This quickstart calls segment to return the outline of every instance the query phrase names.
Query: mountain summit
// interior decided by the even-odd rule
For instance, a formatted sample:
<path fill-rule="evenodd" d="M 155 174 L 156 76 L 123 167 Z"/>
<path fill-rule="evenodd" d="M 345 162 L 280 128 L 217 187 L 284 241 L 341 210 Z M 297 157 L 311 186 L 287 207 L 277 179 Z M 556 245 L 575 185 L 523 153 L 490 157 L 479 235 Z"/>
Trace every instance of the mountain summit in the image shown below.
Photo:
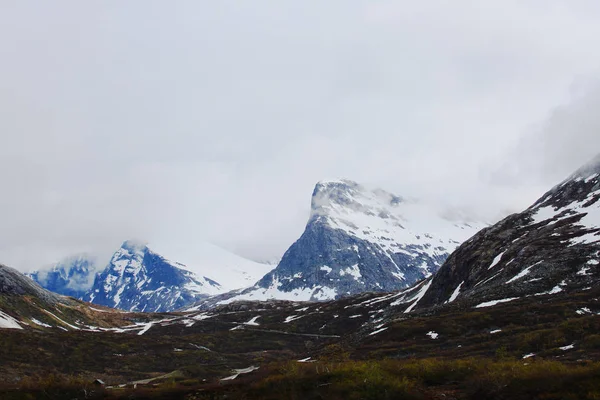
<path fill-rule="evenodd" d="M 303 235 L 287 250 L 277 268 L 267 274 L 254 286 L 224 301 L 269 299 L 310 300 L 325 300 L 368 291 L 391 291 L 407 287 L 419 280 L 431 276 L 458 245 L 479 230 L 484 224 L 451 221 L 440 216 L 439 211 L 419 201 L 400 197 L 380 189 L 371 190 L 355 182 L 347 180 L 321 181 L 314 188 L 311 201 L 311 213 Z"/>

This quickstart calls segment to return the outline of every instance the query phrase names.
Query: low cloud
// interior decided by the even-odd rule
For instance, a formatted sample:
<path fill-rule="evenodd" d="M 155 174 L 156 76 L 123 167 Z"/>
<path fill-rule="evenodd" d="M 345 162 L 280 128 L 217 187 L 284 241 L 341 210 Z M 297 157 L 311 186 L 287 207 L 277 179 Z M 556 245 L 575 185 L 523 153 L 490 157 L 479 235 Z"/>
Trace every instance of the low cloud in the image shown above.
<path fill-rule="evenodd" d="M 176 7 L 170 3 L 148 0 L 143 6 L 91 1 L 67 5 L 14 2 L 0 13 L 0 48 L 4 49 L 0 72 L 0 218 L 0 261 L 24 270 L 38 269 L 74 253 L 94 253 L 106 261 L 125 239 L 138 238 L 162 248 L 190 247 L 207 240 L 254 259 L 276 259 L 302 232 L 310 213 L 310 196 L 317 181 L 330 178 L 346 178 L 405 197 L 423 198 L 452 210 L 452 215 L 467 215 L 491 221 L 527 206 L 549 187 L 599 151 L 597 87 L 577 77 L 593 75 L 600 64 L 600 53 L 595 50 L 600 32 L 598 1 L 525 2 L 514 0 L 480 3 L 466 0 L 401 4 L 395 1 L 272 2 L 268 3 L 179 1 Z"/>

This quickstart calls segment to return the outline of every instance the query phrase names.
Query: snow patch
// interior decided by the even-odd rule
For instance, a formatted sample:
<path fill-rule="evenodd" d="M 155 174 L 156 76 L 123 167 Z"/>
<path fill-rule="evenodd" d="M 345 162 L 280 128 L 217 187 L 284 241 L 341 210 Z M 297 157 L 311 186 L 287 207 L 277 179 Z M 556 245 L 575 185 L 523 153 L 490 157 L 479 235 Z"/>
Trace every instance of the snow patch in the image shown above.
<path fill-rule="evenodd" d="M 382 332 L 388 329 L 388 327 L 383 327 L 385 328 L 378 329 L 370 333 L 369 336 L 372 336 Z"/>
<path fill-rule="evenodd" d="M 320 267 L 321 272 L 322 271 L 326 271 L 326 274 L 330 274 L 328 273 L 332 272 L 332 268 L 327 266 L 324 266 Z"/>
<path fill-rule="evenodd" d="M 253 366 L 243 369 L 236 369 L 232 371 L 236 373 L 234 375 L 221 379 L 221 381 L 227 381 L 236 379 L 239 375 L 243 374 L 247 374 L 259 369 L 259 367 Z"/>
<path fill-rule="evenodd" d="M 18 321 L 14 318 L 0 310 L 0 328 L 3 329 L 24 329 L 20 326 Z"/>
<path fill-rule="evenodd" d="M 432 283 L 432 280 L 429 280 L 422 288 L 416 296 L 414 301 L 403 313 L 407 313 L 411 312 L 424 295 L 425 295 Z"/>
<path fill-rule="evenodd" d="M 44 327 L 51 328 L 52 326 L 48 324 L 42 322 L 34 318 L 31 318 L 31 321 L 35 324 Z"/>
<path fill-rule="evenodd" d="M 513 297 L 515 298 L 508 298 L 496 300 L 481 303 L 478 305 L 474 307 L 476 308 L 481 308 L 493 306 L 498 304 L 512 301 L 519 299 L 518 297 Z"/>
<path fill-rule="evenodd" d="M 428 336 L 432 339 L 434 340 L 438 339 L 439 335 L 439 334 L 434 331 L 429 331 L 431 332 L 426 333 L 426 336 Z"/>
<path fill-rule="evenodd" d="M 355 264 L 345 269 L 340 270 L 339 275 L 341 276 L 350 275 L 354 277 L 354 280 L 359 280 L 362 276 L 359 269 L 358 264 Z"/>
<path fill-rule="evenodd" d="M 502 257 L 503 256 L 505 252 L 503 252 L 501 253 L 495 257 L 491 264 L 488 268 L 488 270 L 489 270 L 496 266 L 501 261 Z"/>
<path fill-rule="evenodd" d="M 528 275 L 533 267 L 538 265 L 542 263 L 544 261 L 540 261 L 540 262 L 528 267 L 523 270 L 518 274 L 506 282 L 504 283 L 507 284 L 511 283 Z"/>
<path fill-rule="evenodd" d="M 450 297 L 448 301 L 450 303 L 451 303 L 456 300 L 456 299 L 460 293 L 460 290 L 462 286 L 464 283 L 464 281 L 459 284 Z"/>
<path fill-rule="evenodd" d="M 261 317 L 260 316 L 256 316 L 254 317 L 248 321 L 244 323 L 243 324 L 243 325 L 254 326 L 259 326 L 259 323 L 256 322 L 257 319 Z"/>

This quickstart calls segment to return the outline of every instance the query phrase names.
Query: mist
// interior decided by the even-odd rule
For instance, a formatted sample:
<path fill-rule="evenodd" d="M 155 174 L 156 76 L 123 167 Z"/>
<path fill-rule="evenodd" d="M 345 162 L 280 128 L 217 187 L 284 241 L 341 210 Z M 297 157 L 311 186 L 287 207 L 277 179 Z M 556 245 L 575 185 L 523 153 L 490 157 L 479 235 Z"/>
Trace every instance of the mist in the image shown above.
<path fill-rule="evenodd" d="M 595 50 L 600 32 L 600 4 L 594 1 L 491 1 L 481 5 L 466 0 L 452 2 L 340 1 L 248 2 L 68 1 L 48 3 L 21 1 L 4 5 L 0 18 L 0 140 L 0 216 L 0 261 L 24 271 L 51 264 L 71 254 L 94 253 L 103 261 L 126 239 L 136 238 L 165 248 L 192 247 L 206 240 L 255 260 L 277 259 L 302 232 L 310 212 L 310 198 L 314 185 L 321 179 L 344 178 L 381 188 L 400 196 L 426 199 L 451 212 L 491 222 L 524 208 L 600 150 L 598 106 L 600 53 Z M 178 254 L 164 254 L 176 261 Z"/>

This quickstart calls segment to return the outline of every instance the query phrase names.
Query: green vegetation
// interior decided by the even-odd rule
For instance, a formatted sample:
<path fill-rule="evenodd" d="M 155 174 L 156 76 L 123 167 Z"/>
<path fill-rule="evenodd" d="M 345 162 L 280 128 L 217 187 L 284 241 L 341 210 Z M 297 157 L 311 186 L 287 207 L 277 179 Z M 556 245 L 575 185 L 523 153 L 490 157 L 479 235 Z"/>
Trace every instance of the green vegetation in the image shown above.
<path fill-rule="evenodd" d="M 67 378 L 51 375 L 39 380 L 24 380 L 17 388 L 0 390 L 0 396 L 7 400 L 48 398 L 57 399 L 212 399 L 220 398 L 235 399 L 341 399 L 345 400 L 362 399 L 435 399 L 441 398 L 472 399 L 545 399 L 600 399 L 600 363 L 592 362 L 568 365 L 555 361 L 490 360 L 474 358 L 454 361 L 434 359 L 410 360 L 385 360 L 302 363 L 295 362 L 271 363 L 259 371 L 228 384 L 199 384 L 179 374 L 152 387 L 106 389 L 95 386 L 89 381 L 74 377 Z"/>
<path fill-rule="evenodd" d="M 449 307 L 438 312 L 408 315 L 393 309 L 373 313 L 374 309 L 346 308 L 344 301 L 320 304 L 316 310 L 292 324 L 282 323 L 299 305 L 278 303 L 260 312 L 260 326 L 231 330 L 259 314 L 251 307 L 231 309 L 188 327 L 180 323 L 156 325 L 142 335 L 44 329 L 4 330 L 0 332 L 0 399 L 16 399 L 229 399 L 466 399 L 600 399 L 600 315 L 600 291 L 591 290 L 580 294 L 527 299 L 484 309 Z M 248 366 L 261 366 L 258 370 L 227 381 L 220 380 Z M 97 377 L 108 383 L 106 388 L 91 384 Z M 382 323 L 387 329 L 370 335 Z M 591 309 L 593 313 L 576 313 L 583 307 Z M 431 331 L 438 333 L 436 340 L 426 334 Z M 317 362 L 296 362 L 307 357 Z M 142 381 L 134 390 L 132 382 Z M 61 313 L 76 312 L 65 308 Z M 348 318 L 359 313 L 361 318 Z M 524 359 L 531 352 L 536 356 Z"/>

